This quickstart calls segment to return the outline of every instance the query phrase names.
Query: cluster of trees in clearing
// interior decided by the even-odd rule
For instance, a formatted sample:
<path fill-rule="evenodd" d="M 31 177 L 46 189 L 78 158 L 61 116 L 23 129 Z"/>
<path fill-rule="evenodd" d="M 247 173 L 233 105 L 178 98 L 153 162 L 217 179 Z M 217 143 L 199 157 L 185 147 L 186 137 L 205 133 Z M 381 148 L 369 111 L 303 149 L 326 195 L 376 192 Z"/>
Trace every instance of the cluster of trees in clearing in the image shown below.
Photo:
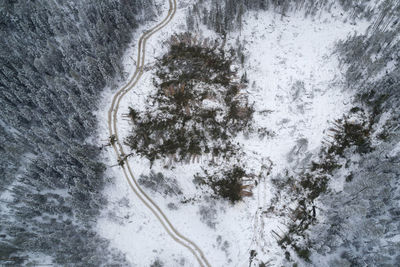
<path fill-rule="evenodd" d="M 177 162 L 190 162 L 204 156 L 213 158 L 209 164 L 214 164 L 214 158 L 222 158 L 226 160 L 237 157 L 240 152 L 240 147 L 234 143 L 233 139 L 238 133 L 249 130 L 252 120 L 253 109 L 247 100 L 247 95 L 241 92 L 246 86 L 237 75 L 236 71 L 232 66 L 237 59 L 233 50 L 227 52 L 222 48 L 223 42 L 218 40 L 204 39 L 186 32 L 182 34 L 172 36 L 169 42 L 170 50 L 157 61 L 156 66 L 154 84 L 157 92 L 147 98 L 149 104 L 144 112 L 130 108 L 128 115 L 133 125 L 132 132 L 124 141 L 135 154 L 146 157 L 152 163 L 156 160 L 168 160 L 170 164 Z M 212 178 L 202 180 L 213 188 L 216 195 L 234 202 L 241 199 L 243 193 L 241 180 L 245 175 L 243 169 L 239 174 L 227 179 L 221 179 L 216 175 Z M 237 170 L 233 168 L 229 171 L 225 170 L 227 175 Z"/>

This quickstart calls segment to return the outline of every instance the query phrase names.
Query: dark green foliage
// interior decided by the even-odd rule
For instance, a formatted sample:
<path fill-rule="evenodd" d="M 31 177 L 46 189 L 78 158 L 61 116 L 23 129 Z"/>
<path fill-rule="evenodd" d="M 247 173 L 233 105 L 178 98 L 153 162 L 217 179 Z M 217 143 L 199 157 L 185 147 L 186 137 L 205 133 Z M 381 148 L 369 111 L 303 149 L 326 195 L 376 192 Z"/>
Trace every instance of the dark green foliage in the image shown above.
<path fill-rule="evenodd" d="M 369 137 L 371 129 L 369 120 L 365 120 L 361 122 L 352 122 L 347 118 L 343 118 L 345 119 L 335 121 L 338 129 L 331 129 L 335 133 L 334 137 L 335 141 L 328 149 L 328 153 L 341 156 L 343 156 L 344 150 L 352 146 L 356 146 L 358 152 L 363 153 L 371 152 L 370 139 Z"/>
<path fill-rule="evenodd" d="M 284 237 L 279 240 L 278 239 L 278 244 L 284 248 L 292 243 L 292 241 L 289 236 L 290 235 L 285 235 Z"/>
<path fill-rule="evenodd" d="M 299 257 L 306 261 L 306 262 L 310 262 L 310 258 L 309 258 L 311 254 L 310 250 L 306 248 L 300 248 L 296 246 L 295 247 L 294 246 L 295 250 L 295 251 Z"/>
<path fill-rule="evenodd" d="M 347 182 L 351 182 L 352 181 L 354 177 L 353 173 L 351 173 L 347 176 L 346 177 L 345 181 Z"/>
<path fill-rule="evenodd" d="M 229 200 L 233 204 L 239 201 L 243 198 L 243 182 L 242 180 L 247 174 L 243 168 L 239 166 L 235 165 L 230 167 L 226 170 L 216 172 L 212 174 L 206 172 L 206 176 L 196 176 L 195 178 L 198 182 L 200 184 L 206 185 L 211 187 L 216 195 L 222 198 Z"/>
<path fill-rule="evenodd" d="M 237 166 L 234 167 L 234 168 L 224 173 L 224 178 L 216 180 L 211 180 L 211 187 L 217 194 L 223 198 L 228 199 L 232 204 L 242 199 L 241 190 L 242 192 L 242 178 L 246 175 L 243 169 Z"/>
<path fill-rule="evenodd" d="M 327 183 L 329 179 L 325 176 L 319 176 L 315 177 L 310 174 L 305 174 L 307 175 L 303 176 L 301 181 L 300 182 L 301 186 L 306 190 L 309 191 L 307 198 L 312 201 L 317 198 L 320 194 L 325 192 L 327 188 Z"/>
<path fill-rule="evenodd" d="M 132 133 L 125 141 L 137 154 L 147 157 L 151 161 L 172 156 L 176 161 L 184 161 L 203 154 L 212 152 L 214 156 L 230 157 L 235 154 L 235 147 L 230 140 L 235 135 L 249 126 L 254 110 L 247 102 L 247 98 L 235 99 L 240 91 L 239 87 L 243 85 L 232 82 L 236 74 L 230 68 L 234 59 L 233 54 L 220 50 L 213 49 L 212 45 L 216 41 L 198 40 L 189 33 L 173 36 L 170 41 L 171 45 L 169 52 L 159 59 L 156 65 L 156 77 L 154 83 L 157 88 L 156 93 L 149 97 L 148 102 L 155 105 L 148 106 L 146 112 L 139 113 L 130 107 L 129 115 L 134 125 Z M 204 107 L 206 101 L 214 103 L 215 107 Z M 203 45 L 207 42 L 210 46 Z"/>
<path fill-rule="evenodd" d="M 288 262 L 289 261 L 291 260 L 290 253 L 287 251 L 285 251 L 285 258 Z"/>
<path fill-rule="evenodd" d="M 325 158 L 324 159 L 321 163 L 312 162 L 310 170 L 312 171 L 320 170 L 326 173 L 332 174 L 333 171 L 341 167 L 342 166 L 338 164 L 335 159 L 330 156 Z M 332 153 L 332 151 L 329 152 Z"/>
<path fill-rule="evenodd" d="M 164 263 L 158 259 L 157 259 L 149 266 L 152 267 L 163 267 L 164 265 Z"/>
<path fill-rule="evenodd" d="M 182 42 L 171 44 L 169 53 L 163 56 L 157 64 L 158 68 L 157 75 L 163 82 L 159 85 L 162 87 L 168 86 L 172 84 L 179 84 L 186 83 L 190 81 L 200 81 L 211 84 L 229 85 L 231 76 L 236 73 L 230 71 L 230 67 L 234 59 L 232 54 L 228 54 L 222 50 L 215 50 L 210 47 L 205 47 L 200 44 L 189 44 Z M 182 73 L 179 71 L 183 68 L 187 69 Z M 190 34 L 186 38 L 193 38 Z"/>
<path fill-rule="evenodd" d="M 249 265 L 250 267 L 254 259 L 257 255 L 257 252 L 255 250 L 251 250 L 250 252 L 249 261 Z"/>

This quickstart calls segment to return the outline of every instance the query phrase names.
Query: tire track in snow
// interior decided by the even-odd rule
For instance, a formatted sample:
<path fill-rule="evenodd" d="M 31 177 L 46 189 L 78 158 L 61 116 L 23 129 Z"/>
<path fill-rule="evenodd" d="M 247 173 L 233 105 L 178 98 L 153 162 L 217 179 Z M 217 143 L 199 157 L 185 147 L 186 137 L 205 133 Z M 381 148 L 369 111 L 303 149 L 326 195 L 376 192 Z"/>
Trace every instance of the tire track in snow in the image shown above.
<path fill-rule="evenodd" d="M 134 176 L 128 161 L 125 156 L 126 155 L 120 142 L 118 137 L 117 118 L 118 111 L 121 100 L 138 82 L 144 72 L 145 52 L 147 40 L 154 34 L 166 26 L 173 18 L 176 12 L 176 0 L 169 0 L 169 10 L 167 16 L 158 24 L 149 30 L 145 31 L 143 35 L 139 38 L 138 52 L 136 64 L 136 70 L 126 85 L 117 91 L 113 97 L 111 106 L 108 112 L 108 125 L 110 137 L 115 135 L 115 142 L 113 142 L 112 146 L 117 155 L 118 161 L 122 161 L 123 163 L 122 167 L 124 175 L 128 182 L 132 190 L 139 198 L 143 203 L 155 216 L 169 235 L 173 238 L 173 240 L 185 247 L 195 256 L 200 265 L 200 266 L 209 267 L 210 265 L 199 247 L 192 241 L 178 232 L 178 231 L 172 224 L 156 203 L 142 190 Z"/>

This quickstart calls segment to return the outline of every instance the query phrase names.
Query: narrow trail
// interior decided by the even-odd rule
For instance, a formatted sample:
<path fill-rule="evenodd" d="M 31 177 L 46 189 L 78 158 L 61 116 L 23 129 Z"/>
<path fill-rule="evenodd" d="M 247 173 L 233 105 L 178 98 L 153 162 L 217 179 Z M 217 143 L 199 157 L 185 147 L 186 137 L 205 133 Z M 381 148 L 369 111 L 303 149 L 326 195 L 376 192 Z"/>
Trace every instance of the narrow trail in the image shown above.
<path fill-rule="evenodd" d="M 132 190 L 139 198 L 143 203 L 154 215 L 173 240 L 185 247 L 194 255 L 201 266 L 206 267 L 211 267 L 200 248 L 192 241 L 178 232 L 157 204 L 142 190 L 134 176 L 131 168 L 125 156 L 126 155 L 121 144 L 118 136 L 117 117 L 119 106 L 122 98 L 135 87 L 144 72 L 146 42 L 152 35 L 166 26 L 173 18 L 176 12 L 176 0 L 169 0 L 169 8 L 167 16 L 158 24 L 149 30 L 145 31 L 139 40 L 138 47 L 138 52 L 136 64 L 136 70 L 126 85 L 117 91 L 113 97 L 111 106 L 108 112 L 108 120 L 109 136 L 115 136 L 115 142 L 113 142 L 112 146 L 116 154 L 118 161 L 123 161 L 122 167 L 124 175 L 128 182 Z"/>

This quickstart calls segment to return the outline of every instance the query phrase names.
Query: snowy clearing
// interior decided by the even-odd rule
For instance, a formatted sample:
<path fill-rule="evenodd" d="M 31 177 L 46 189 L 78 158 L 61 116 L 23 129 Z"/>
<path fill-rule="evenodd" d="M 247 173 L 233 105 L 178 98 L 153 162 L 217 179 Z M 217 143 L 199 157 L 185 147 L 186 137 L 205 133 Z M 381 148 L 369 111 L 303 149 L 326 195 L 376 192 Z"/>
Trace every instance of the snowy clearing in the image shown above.
<path fill-rule="evenodd" d="M 227 44 L 244 43 L 246 59 L 244 66 L 249 82 L 248 91 L 250 103 L 254 102 L 256 110 L 254 120 L 257 127 L 265 127 L 273 135 L 260 138 L 256 135 L 242 136 L 236 139 L 242 146 L 247 155 L 242 159 L 248 168 L 261 173 L 263 164 L 272 162 L 271 174 L 261 181 L 253 190 L 254 195 L 233 206 L 226 201 L 201 198 L 201 194 L 192 182 L 194 174 L 201 171 L 201 162 L 184 165 L 178 164 L 171 169 L 163 169 L 163 162 L 155 162 L 153 171 L 163 173 L 165 177 L 175 178 L 184 196 L 188 198 L 200 196 L 197 201 L 187 204 L 181 203 L 180 197 L 148 192 L 178 230 L 201 247 L 212 266 L 248 266 L 250 250 L 256 247 L 265 253 L 262 258 L 278 266 L 282 256 L 281 250 L 271 232 L 281 233 L 285 228 L 282 219 L 272 214 L 265 213 L 272 196 L 270 179 L 288 169 L 294 169 L 300 166 L 300 160 L 318 150 L 324 138 L 324 132 L 333 120 L 339 117 L 350 108 L 351 96 L 344 89 L 342 72 L 339 68 L 337 57 L 333 52 L 335 42 L 355 31 L 364 31 L 367 25 L 352 25 L 344 23 L 330 16 L 317 19 L 308 18 L 298 15 L 283 16 L 271 12 L 246 13 L 242 31 L 229 34 Z M 132 192 L 119 167 L 111 167 L 107 174 L 113 181 L 113 185 L 108 187 L 105 192 L 110 202 L 98 222 L 98 232 L 111 241 L 113 246 L 126 253 L 128 259 L 133 265 L 148 266 L 157 258 L 167 266 L 191 266 L 196 264 L 194 257 L 184 248 L 174 242 L 164 231 L 154 217 Z M 146 65 L 150 68 L 155 60 L 168 50 L 164 41 L 174 33 L 185 31 L 186 3 L 180 3 L 175 17 L 168 26 L 153 36 L 147 44 Z M 132 126 L 122 115 L 127 112 L 129 106 L 144 110 L 147 95 L 153 92 L 152 71 L 148 71 L 142 77 L 135 89 L 122 100 L 119 117 L 119 129 L 121 138 L 127 136 Z M 110 98 L 118 87 L 104 92 L 104 101 L 98 115 L 100 126 L 98 140 L 108 140 L 107 115 Z M 137 178 L 150 172 L 149 160 L 134 157 L 129 159 Z M 126 72 L 133 73 L 136 55 L 136 39 L 132 48 L 127 51 L 124 59 Z M 111 166 L 117 164 L 114 152 L 109 149 L 104 154 L 104 160 Z M 157 22 L 153 22 L 139 28 L 135 35 L 150 27 Z M 203 38 L 214 34 L 203 29 Z M 165 6 L 157 21 L 165 15 Z"/>

